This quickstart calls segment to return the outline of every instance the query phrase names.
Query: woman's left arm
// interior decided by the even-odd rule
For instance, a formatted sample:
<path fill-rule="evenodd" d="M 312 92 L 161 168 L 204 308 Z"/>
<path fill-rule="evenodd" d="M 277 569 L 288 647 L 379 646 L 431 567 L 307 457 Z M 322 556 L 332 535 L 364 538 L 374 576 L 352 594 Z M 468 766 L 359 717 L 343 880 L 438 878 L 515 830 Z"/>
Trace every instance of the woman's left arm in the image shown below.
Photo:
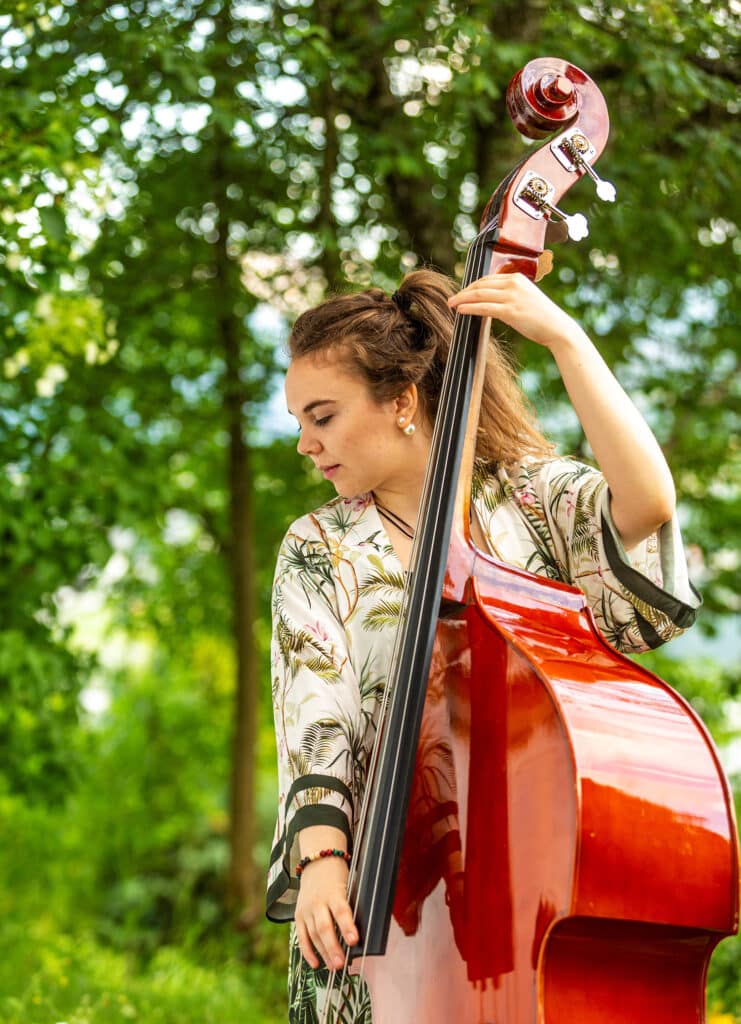
<path fill-rule="evenodd" d="M 557 364 L 568 394 L 610 490 L 612 518 L 626 549 L 630 550 L 671 518 L 674 512 L 676 499 L 672 476 L 660 447 L 649 427 L 582 328 L 524 275 L 502 273 L 482 278 L 450 298 L 450 305 L 458 312 L 497 319 L 550 350 Z"/>

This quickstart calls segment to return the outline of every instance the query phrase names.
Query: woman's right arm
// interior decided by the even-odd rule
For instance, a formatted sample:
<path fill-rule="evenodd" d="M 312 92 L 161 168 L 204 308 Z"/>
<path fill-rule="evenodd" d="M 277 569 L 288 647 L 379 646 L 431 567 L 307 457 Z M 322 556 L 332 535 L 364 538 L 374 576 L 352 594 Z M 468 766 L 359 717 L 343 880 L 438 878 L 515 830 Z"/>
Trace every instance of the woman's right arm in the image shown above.
<path fill-rule="evenodd" d="M 307 864 L 301 875 L 295 915 L 297 936 L 302 954 L 310 967 L 317 968 L 321 965 L 317 952 L 329 969 L 343 968 L 344 955 L 337 936 L 337 927 L 348 946 L 356 945 L 358 937 L 347 895 L 348 865 L 341 857 L 325 857 Z M 317 826 L 304 827 L 299 834 L 299 844 L 302 857 L 311 856 L 320 850 L 328 848 L 346 849 L 346 839 L 343 832 L 328 826 Z"/>
<path fill-rule="evenodd" d="M 325 857 L 307 864 L 297 881 L 296 870 L 299 860 L 327 848 L 351 850 L 357 796 L 355 786 L 358 741 L 362 742 L 365 719 L 361 713 L 360 690 L 348 649 L 346 635 L 323 539 L 312 535 L 312 525 L 300 520 L 289 532 L 279 554 L 273 591 L 272 683 L 279 766 L 279 817 L 269 892 L 276 896 L 267 913 L 277 920 L 295 919 L 298 942 L 308 964 L 315 968 L 321 966 L 317 953 L 330 969 L 344 962 L 336 928 L 352 946 L 358 942 L 347 897 L 348 866 L 341 857 Z"/>

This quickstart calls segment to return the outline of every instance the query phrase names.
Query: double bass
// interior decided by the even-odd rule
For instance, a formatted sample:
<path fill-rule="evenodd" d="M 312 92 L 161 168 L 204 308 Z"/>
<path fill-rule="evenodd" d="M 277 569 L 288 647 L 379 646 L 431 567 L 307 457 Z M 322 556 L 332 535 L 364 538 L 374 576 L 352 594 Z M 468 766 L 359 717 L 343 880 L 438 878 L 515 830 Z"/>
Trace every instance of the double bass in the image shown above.
<path fill-rule="evenodd" d="M 696 1024 L 705 1020 L 705 981 L 715 944 L 738 928 L 739 851 L 730 789 L 712 740 L 691 706 L 665 682 L 610 647 L 596 627 L 581 591 L 501 563 L 472 544 L 469 522 L 476 426 L 491 321 L 458 314 L 448 359 L 392 667 L 356 835 L 349 889 L 361 942 L 347 952 L 345 972 L 329 975 L 341 993 L 348 969 L 366 977 L 375 1024 Z M 547 140 L 509 172 L 490 199 L 467 257 L 463 286 L 491 272 L 520 272 L 535 279 L 551 226 L 560 221 L 576 241 L 588 231 L 584 217 L 567 215 L 558 205 L 566 191 L 585 174 L 594 181 L 601 199 L 614 199 L 614 189 L 592 167 L 607 141 L 609 122 L 602 94 L 586 74 L 565 60 L 546 58 L 531 61 L 512 80 L 506 97 L 511 117 L 523 136 Z M 325 1008 L 324 1024 L 355 1021 L 357 1009 L 341 998 Z"/>

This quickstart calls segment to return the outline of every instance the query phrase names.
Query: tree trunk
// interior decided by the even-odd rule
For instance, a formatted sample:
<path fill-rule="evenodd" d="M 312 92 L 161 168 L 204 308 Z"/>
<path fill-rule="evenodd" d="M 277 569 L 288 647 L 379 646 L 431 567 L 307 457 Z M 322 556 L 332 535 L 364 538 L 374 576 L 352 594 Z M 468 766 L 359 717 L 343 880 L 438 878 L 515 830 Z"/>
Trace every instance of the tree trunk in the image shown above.
<path fill-rule="evenodd" d="M 258 914 L 258 877 L 254 860 L 257 722 L 259 687 L 259 668 L 254 632 L 257 610 L 254 534 L 253 484 L 244 410 L 249 398 L 248 390 L 241 378 L 243 326 L 233 310 L 241 292 L 239 271 L 227 254 L 228 202 L 226 195 L 228 183 L 224 160 L 228 139 L 216 137 L 212 177 L 214 200 L 220 212 L 218 240 L 215 244 L 215 286 L 218 312 L 217 329 L 225 364 L 223 387 L 224 414 L 229 438 L 228 459 L 226 470 L 229 499 L 229 538 L 225 548 L 232 588 L 233 606 L 232 629 L 236 661 L 235 700 L 229 804 L 230 812 L 230 855 L 226 886 L 226 901 L 229 909 L 240 914 L 241 923 L 247 924 Z"/>
<path fill-rule="evenodd" d="M 250 455 L 244 436 L 239 388 L 238 363 L 227 359 L 227 380 L 238 386 L 227 390 L 227 414 L 229 422 L 229 479 L 232 550 L 231 568 L 234 604 L 233 630 L 236 654 L 236 685 L 230 797 L 230 859 L 227 882 L 227 906 L 242 913 L 243 921 L 248 922 L 256 915 L 259 888 L 253 854 L 255 834 L 256 744 L 259 684 L 257 655 L 253 627 L 257 615 L 255 586 L 254 525 Z"/>

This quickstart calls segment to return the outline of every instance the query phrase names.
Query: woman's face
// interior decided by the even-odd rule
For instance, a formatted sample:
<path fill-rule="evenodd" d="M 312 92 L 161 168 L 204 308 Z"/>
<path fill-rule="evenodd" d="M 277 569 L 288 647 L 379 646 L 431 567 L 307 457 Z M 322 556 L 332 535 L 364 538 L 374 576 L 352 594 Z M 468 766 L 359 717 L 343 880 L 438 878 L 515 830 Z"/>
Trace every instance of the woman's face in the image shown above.
<path fill-rule="evenodd" d="M 340 496 L 350 497 L 371 491 L 397 490 L 426 464 L 428 441 L 420 427 L 419 414 L 415 417 L 416 391 L 412 389 L 396 399 L 380 403 L 373 398 L 364 379 L 329 351 L 300 357 L 292 361 L 286 374 L 285 389 L 289 412 L 298 419 L 300 432 L 298 452 L 311 458 L 314 464 L 335 487 Z M 399 425 L 400 417 L 408 424 L 413 416 L 416 421 L 417 430 L 412 438 L 405 435 Z"/>

